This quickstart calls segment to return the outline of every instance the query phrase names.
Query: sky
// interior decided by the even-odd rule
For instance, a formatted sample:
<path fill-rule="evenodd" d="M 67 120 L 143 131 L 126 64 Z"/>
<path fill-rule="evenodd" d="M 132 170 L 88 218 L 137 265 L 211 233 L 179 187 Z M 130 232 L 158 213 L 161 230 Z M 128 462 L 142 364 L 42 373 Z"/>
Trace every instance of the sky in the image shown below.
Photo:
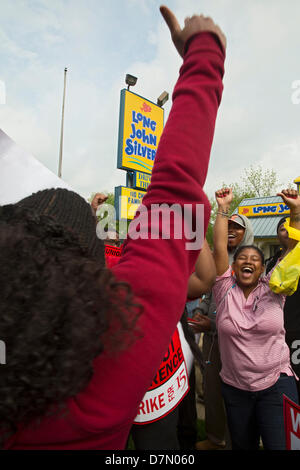
<path fill-rule="evenodd" d="M 64 68 L 68 68 L 66 86 L 62 178 L 84 197 L 89 197 L 94 191 L 113 192 L 115 186 L 126 185 L 126 172 L 117 168 L 117 158 L 120 92 L 125 86 L 125 75 L 129 73 L 139 78 L 132 91 L 153 101 L 165 90 L 169 92 L 170 100 L 164 105 L 166 122 L 172 104 L 171 97 L 182 61 L 172 44 L 167 27 L 159 11 L 160 1 L 153 0 L 0 0 L 0 128 L 18 144 L 33 155 L 57 175 L 58 167 Z M 283 188 L 300 175 L 300 87 L 299 32 L 300 2 L 296 0 L 168 0 L 165 4 L 173 10 L 182 26 L 186 17 L 196 13 L 211 16 L 227 36 L 227 55 L 225 64 L 224 93 L 217 120 L 210 164 L 205 189 L 210 198 L 223 183 L 240 182 L 245 168 L 260 166 L 264 169 L 274 169 Z"/>

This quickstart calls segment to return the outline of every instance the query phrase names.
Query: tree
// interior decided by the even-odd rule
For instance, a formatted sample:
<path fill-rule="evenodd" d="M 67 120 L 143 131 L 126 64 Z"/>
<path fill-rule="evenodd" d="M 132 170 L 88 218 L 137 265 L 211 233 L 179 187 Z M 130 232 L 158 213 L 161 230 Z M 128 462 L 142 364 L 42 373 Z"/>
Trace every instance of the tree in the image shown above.
<path fill-rule="evenodd" d="M 277 193 L 279 188 L 280 184 L 278 180 L 277 175 L 274 169 L 269 170 L 269 169 L 264 170 L 261 166 L 254 168 L 251 165 L 249 169 L 244 169 L 244 176 L 241 178 L 245 186 L 246 192 L 253 192 L 254 196 L 251 197 L 264 197 L 271 196 Z"/>
<path fill-rule="evenodd" d="M 276 172 L 272 169 L 268 169 L 264 170 L 260 165 L 255 168 L 251 165 L 248 169 L 244 168 L 244 173 L 241 178 L 241 183 L 230 183 L 232 184 L 223 183 L 222 187 L 232 187 L 234 197 L 230 209 L 230 213 L 233 213 L 236 208 L 238 207 L 242 200 L 246 198 L 263 197 L 271 196 L 276 194 L 280 186 Z M 213 233 L 213 227 L 217 212 L 217 204 L 214 197 L 210 199 L 211 209 L 211 216 L 206 237 L 210 246 L 212 247 Z"/>

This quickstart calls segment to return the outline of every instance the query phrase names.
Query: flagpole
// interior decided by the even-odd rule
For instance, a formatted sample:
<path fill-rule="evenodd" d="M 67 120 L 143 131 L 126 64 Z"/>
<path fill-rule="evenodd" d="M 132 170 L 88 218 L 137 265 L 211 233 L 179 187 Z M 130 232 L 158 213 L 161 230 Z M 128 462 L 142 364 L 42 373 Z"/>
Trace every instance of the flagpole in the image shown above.
<path fill-rule="evenodd" d="M 63 144 L 63 140 L 64 120 L 64 114 L 65 102 L 66 82 L 67 68 L 65 68 L 64 71 L 64 83 L 63 96 L 62 111 L 61 128 L 60 143 L 59 156 L 59 160 L 58 177 L 60 177 L 61 179 L 62 173 L 62 162 Z"/>

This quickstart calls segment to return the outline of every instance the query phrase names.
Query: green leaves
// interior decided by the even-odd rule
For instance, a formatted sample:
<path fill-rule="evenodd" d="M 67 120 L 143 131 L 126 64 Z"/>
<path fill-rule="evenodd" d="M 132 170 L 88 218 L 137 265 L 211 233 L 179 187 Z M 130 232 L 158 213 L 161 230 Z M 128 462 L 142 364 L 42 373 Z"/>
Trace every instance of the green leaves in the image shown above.
<path fill-rule="evenodd" d="M 243 199 L 247 198 L 262 197 L 276 195 L 281 184 L 278 180 L 278 177 L 275 170 L 271 169 L 263 169 L 260 165 L 255 168 L 251 165 L 249 168 L 245 168 L 241 177 L 241 182 L 235 182 L 230 184 L 226 183 L 222 183 L 222 187 L 229 187 L 233 189 L 233 200 L 230 207 L 230 213 L 233 213 Z M 210 221 L 206 237 L 211 248 L 212 246 L 212 229 L 215 221 L 217 210 L 217 204 L 215 198 L 210 198 L 211 209 L 212 207 Z"/>

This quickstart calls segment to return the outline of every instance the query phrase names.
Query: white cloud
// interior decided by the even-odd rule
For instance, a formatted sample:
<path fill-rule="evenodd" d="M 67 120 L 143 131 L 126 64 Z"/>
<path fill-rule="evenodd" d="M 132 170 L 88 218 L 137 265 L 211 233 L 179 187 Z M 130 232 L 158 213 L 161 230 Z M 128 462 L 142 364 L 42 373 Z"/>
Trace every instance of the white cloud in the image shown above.
<path fill-rule="evenodd" d="M 2 0 L 0 24 L 0 50 L 3 74 L 0 79 L 6 83 L 6 105 L 0 106 L 0 127 L 53 171 L 57 173 L 64 66 L 68 66 L 64 142 L 63 175 L 68 183 L 86 196 L 91 192 L 104 189 L 112 192 L 115 185 L 125 184 L 126 172 L 116 169 L 120 88 L 125 87 L 124 79 L 126 72 L 138 76 L 138 82 L 133 91 L 154 101 L 162 91 L 168 90 L 170 100 L 165 106 L 166 119 L 171 107 L 171 96 L 181 62 L 171 42 L 169 32 L 160 15 L 158 0 L 150 2 L 133 0 L 96 1 L 62 0 L 29 2 Z M 232 182 L 239 179 L 245 167 L 258 164 L 274 169 L 287 182 L 300 175 L 298 127 L 300 107 L 291 103 L 292 82 L 300 78 L 300 64 L 298 60 L 298 19 L 300 15 L 300 4 L 295 0 L 290 0 L 288 6 L 281 1 L 261 2 L 254 0 L 241 2 L 237 0 L 204 0 L 200 3 L 194 0 L 169 0 L 168 5 L 176 13 L 181 24 L 187 15 L 203 12 L 212 16 L 226 32 L 228 41 L 224 95 L 217 121 L 216 132 L 206 187 L 210 195 L 223 181 Z"/>
<path fill-rule="evenodd" d="M 33 59 L 37 57 L 37 54 L 34 52 L 18 45 L 15 41 L 8 37 L 8 35 L 1 28 L 0 31 L 0 53 L 10 55 L 20 59 L 29 59 L 29 60 Z"/>

